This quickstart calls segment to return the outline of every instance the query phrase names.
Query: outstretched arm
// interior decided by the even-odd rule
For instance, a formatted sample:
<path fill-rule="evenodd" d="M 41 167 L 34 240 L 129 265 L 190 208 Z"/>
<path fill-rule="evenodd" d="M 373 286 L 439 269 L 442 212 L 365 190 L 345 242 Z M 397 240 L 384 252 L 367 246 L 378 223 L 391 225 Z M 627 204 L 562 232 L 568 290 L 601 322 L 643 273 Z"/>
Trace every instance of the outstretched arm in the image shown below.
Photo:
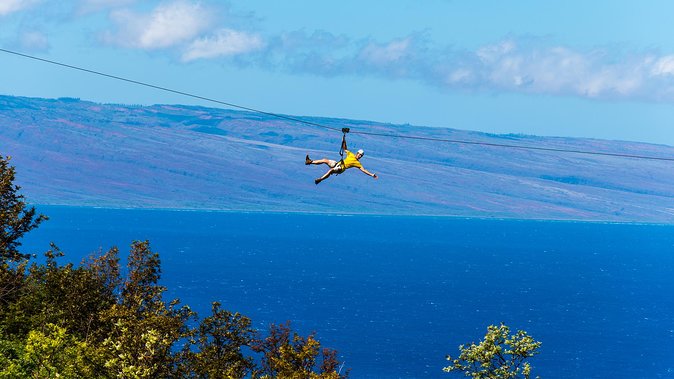
<path fill-rule="evenodd" d="M 345 135 L 343 137 L 341 148 L 342 151 L 344 151 L 348 150 L 346 142 Z"/>
<path fill-rule="evenodd" d="M 378 175 L 377 177 L 376 173 L 371 173 L 364 168 L 362 167 L 358 168 L 364 173 L 376 179 L 378 179 Z"/>

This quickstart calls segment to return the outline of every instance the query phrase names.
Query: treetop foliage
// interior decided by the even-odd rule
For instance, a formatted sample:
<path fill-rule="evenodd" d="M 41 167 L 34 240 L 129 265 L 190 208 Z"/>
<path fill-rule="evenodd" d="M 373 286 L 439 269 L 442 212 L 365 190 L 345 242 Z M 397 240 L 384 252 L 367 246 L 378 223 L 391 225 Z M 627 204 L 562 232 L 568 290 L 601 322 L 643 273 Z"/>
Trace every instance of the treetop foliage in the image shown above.
<path fill-rule="evenodd" d="M 0 155 L 0 265 L 4 264 L 8 264 L 26 257 L 18 252 L 21 237 L 26 233 L 35 228 L 43 221 L 48 218 L 43 215 L 37 215 L 34 207 L 28 207 L 24 200 L 24 197 L 18 193 L 20 187 L 14 184 L 15 176 L 15 171 L 14 167 L 9 165 L 10 157 L 4 158 Z"/>
<path fill-rule="evenodd" d="M 446 357 L 452 363 L 442 370 L 449 372 L 459 372 L 474 379 L 529 379 L 531 374 L 531 365 L 525 360 L 537 354 L 542 343 L 535 340 L 525 332 L 521 330 L 511 336 L 509 327 L 503 324 L 498 326 L 490 325 L 483 340 L 476 344 L 464 345 L 459 346 L 460 354 L 458 358 Z"/>
<path fill-rule="evenodd" d="M 30 256 L 19 252 L 21 237 L 47 219 L 27 206 L 14 183 L 14 168 L 9 165 L 9 158 L 0 158 L 0 314 L 0 378 L 320 378 L 340 379 L 348 376 L 339 372 L 339 363 L 333 350 L 320 351 L 320 343 L 313 334 L 305 338 L 291 331 L 289 322 L 280 329 L 272 325 L 270 336 L 265 336 L 254 328 L 248 317 L 222 309 L 221 303 L 213 302 L 210 316 L 201 319 L 187 306 L 175 299 L 168 301 L 163 298 L 166 288 L 160 285 L 161 265 L 159 254 L 151 250 L 149 241 L 133 241 L 123 276 L 120 265 L 119 250 L 115 247 L 91 257 L 78 266 L 58 263 L 64 254 L 54 243 L 45 253 L 45 264 L 30 261 Z"/>

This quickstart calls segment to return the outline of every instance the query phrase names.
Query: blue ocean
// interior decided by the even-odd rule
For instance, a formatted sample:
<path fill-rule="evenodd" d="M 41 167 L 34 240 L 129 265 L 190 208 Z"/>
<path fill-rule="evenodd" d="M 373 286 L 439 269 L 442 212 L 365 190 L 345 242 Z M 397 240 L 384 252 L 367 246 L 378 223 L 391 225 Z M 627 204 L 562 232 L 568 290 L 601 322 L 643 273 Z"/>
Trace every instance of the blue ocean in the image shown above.
<path fill-rule="evenodd" d="M 128 210 L 40 206 L 38 210 L 51 218 L 23 240 L 23 252 L 39 253 L 48 249 L 51 240 L 67 253 L 65 261 L 79 262 L 83 257 L 117 245 L 124 256 L 133 240 L 150 240 L 153 250 L 159 252 L 162 262 L 162 284 L 169 288 L 167 298 L 179 298 L 205 317 L 209 314 L 211 301 L 220 301 L 224 308 L 246 314 L 261 331 L 271 324 L 291 320 L 293 328 L 306 335 L 314 330 L 323 346 L 335 348 L 355 378 L 461 378 L 459 374 L 442 372 L 447 354 L 458 355 L 458 345 L 481 340 L 490 324 L 506 323 L 513 330 L 523 329 L 543 344 L 539 355 L 531 359 L 534 374 L 548 379 L 595 378 L 674 378 L 674 225 L 623 224 L 416 217 Z"/>

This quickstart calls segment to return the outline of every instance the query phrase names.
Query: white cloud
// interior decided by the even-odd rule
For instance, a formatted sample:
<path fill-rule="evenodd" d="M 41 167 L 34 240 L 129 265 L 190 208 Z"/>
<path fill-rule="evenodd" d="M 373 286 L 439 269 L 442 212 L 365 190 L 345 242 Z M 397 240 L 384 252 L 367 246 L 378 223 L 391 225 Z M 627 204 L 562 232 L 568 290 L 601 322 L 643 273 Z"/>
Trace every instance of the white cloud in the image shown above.
<path fill-rule="evenodd" d="M 40 0 L 0 0 L 0 16 L 3 16 L 26 9 L 38 3 Z"/>
<path fill-rule="evenodd" d="M 421 33 L 385 42 L 343 40 L 323 32 L 319 42 L 310 33 L 292 33 L 292 38 L 270 39 L 273 43 L 267 50 L 274 54 L 260 54 L 258 64 L 273 69 L 281 69 L 330 77 L 340 75 L 378 76 L 394 79 L 407 79 L 452 90 L 472 90 L 583 97 L 597 99 L 631 99 L 674 102 L 674 55 L 659 55 L 640 53 L 628 54 L 601 48 L 583 50 L 552 43 L 548 40 L 511 38 L 470 51 L 431 46 Z"/>
<path fill-rule="evenodd" d="M 189 42 L 211 26 L 213 22 L 212 12 L 198 3 L 181 0 L 171 2 L 160 4 L 148 14 L 140 14 L 125 10 L 113 11 L 110 15 L 112 21 L 117 27 L 117 31 L 105 33 L 102 38 L 105 42 L 121 46 L 150 50 L 163 49 Z"/>
<path fill-rule="evenodd" d="M 395 40 L 385 44 L 381 44 L 369 43 L 359 54 L 361 59 L 371 64 L 380 66 L 398 62 L 408 55 L 411 47 L 411 36 L 403 39 Z"/>
<path fill-rule="evenodd" d="M 478 49 L 475 54 L 483 61 L 488 63 L 496 61 L 502 58 L 501 57 L 510 53 L 515 49 L 515 45 L 514 41 L 510 40 L 506 40 L 494 45 L 490 45 L 484 46 Z"/>
<path fill-rule="evenodd" d="M 265 38 L 264 48 L 246 60 L 247 64 L 256 64 L 264 68 L 274 70 L 282 70 L 302 74 L 308 73 L 325 76 L 337 75 L 345 73 L 350 69 L 342 66 L 351 62 L 353 50 L 352 40 L 343 35 L 337 35 L 324 31 L 318 30 L 308 33 L 304 30 L 297 30 Z"/>
<path fill-rule="evenodd" d="M 191 61 L 199 59 L 212 58 L 242 54 L 258 50 L 264 45 L 260 36 L 230 29 L 221 29 L 212 35 L 194 40 L 187 48 L 182 57 L 182 61 Z"/>
<path fill-rule="evenodd" d="M 209 9 L 194 0 L 170 0 L 144 14 L 116 8 L 109 14 L 115 29 L 104 35 L 103 41 L 120 46 L 147 50 L 170 49 L 184 62 L 237 56 L 236 62 L 276 70 L 330 77 L 342 75 L 372 76 L 411 80 L 450 90 L 471 90 L 569 96 L 599 99 L 632 99 L 674 102 L 674 55 L 665 55 L 637 53 L 631 55 L 606 49 L 580 49 L 553 43 L 548 40 L 532 38 L 509 38 L 471 50 L 458 50 L 448 46 L 435 46 L 429 42 L 426 33 L 413 33 L 404 37 L 381 42 L 368 39 L 357 40 L 323 31 L 307 32 L 303 30 L 262 38 L 259 34 L 242 31 L 237 27 L 216 25 L 215 9 Z M 131 0 L 82 0 L 91 5 L 117 5 Z"/>
<path fill-rule="evenodd" d="M 455 84 L 468 83 L 472 82 L 474 79 L 474 73 L 470 69 L 462 68 L 457 69 L 453 70 L 448 74 L 446 76 L 445 84 L 450 86 Z"/>
<path fill-rule="evenodd" d="M 652 75 L 658 76 L 665 75 L 674 75 L 674 55 L 668 55 L 656 60 L 653 64 L 652 70 L 651 71 Z"/>
<path fill-rule="evenodd" d="M 22 33 L 19 37 L 19 45 L 23 51 L 44 51 L 49 49 L 49 42 L 47 37 L 44 33 L 37 31 L 28 31 Z"/>
<path fill-rule="evenodd" d="M 556 95 L 569 95 L 592 98 L 614 99 L 625 98 L 645 98 L 658 96 L 658 87 L 670 87 L 673 83 L 655 83 L 649 73 L 660 74 L 674 72 L 674 60 L 661 59 L 656 61 L 650 58 L 637 56 L 617 57 L 604 50 L 598 49 L 587 51 L 580 51 L 562 46 L 544 46 L 522 47 L 512 41 L 482 48 L 475 52 L 481 63 L 480 68 L 482 81 L 481 86 L 495 90 Z M 657 92 L 649 95 L 648 91 L 654 89 Z M 456 62 L 446 62 L 449 66 Z"/>
<path fill-rule="evenodd" d="M 414 59 L 418 51 L 415 41 L 415 37 L 411 36 L 405 38 L 393 40 L 383 44 L 371 42 L 367 43 L 356 52 L 353 58 L 342 58 L 339 66 L 360 75 L 367 73 L 383 76 L 389 76 L 395 78 L 405 78 L 410 76 L 410 72 L 417 69 Z"/>
<path fill-rule="evenodd" d="M 78 6 L 77 14 L 82 15 L 100 11 L 108 9 L 119 8 L 133 4 L 138 0 L 81 0 Z"/>

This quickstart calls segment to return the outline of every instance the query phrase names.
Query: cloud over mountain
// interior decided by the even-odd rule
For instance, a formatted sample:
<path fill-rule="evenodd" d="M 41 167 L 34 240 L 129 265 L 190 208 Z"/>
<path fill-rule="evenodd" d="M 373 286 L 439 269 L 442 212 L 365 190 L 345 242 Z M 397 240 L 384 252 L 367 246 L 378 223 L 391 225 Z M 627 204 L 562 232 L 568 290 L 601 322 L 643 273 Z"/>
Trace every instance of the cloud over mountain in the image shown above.
<path fill-rule="evenodd" d="M 98 41 L 107 46 L 166 54 L 178 62 L 208 61 L 300 75 L 366 77 L 413 81 L 448 91 L 525 94 L 578 97 L 591 99 L 659 102 L 674 103 L 674 53 L 668 51 L 619 49 L 614 45 L 583 47 L 558 42 L 552 37 L 510 36 L 468 49 L 432 40 L 429 32 L 417 31 L 385 39 L 378 39 L 365 35 L 346 35 L 324 30 L 265 30 L 263 20 L 256 19 L 253 13 L 233 12 L 228 2 L 185 0 L 139 1 L 135 0 L 72 0 L 64 2 L 38 17 L 32 16 L 37 4 L 47 4 L 40 0 L 2 0 L 0 4 L 0 16 L 25 17 L 18 24 L 37 19 L 29 23 L 34 30 L 16 30 L 14 38 L 6 39 L 27 50 L 46 50 L 49 46 L 49 26 L 44 14 L 70 22 L 85 22 L 93 17 L 107 16 L 108 24 L 97 26 Z"/>
<path fill-rule="evenodd" d="M 260 49 L 263 45 L 262 39 L 257 35 L 230 29 L 220 29 L 213 34 L 199 38 L 190 43 L 182 56 L 182 61 L 190 61 L 202 59 L 231 56 L 246 53 Z"/>
<path fill-rule="evenodd" d="M 392 79 L 408 79 L 450 90 L 475 90 L 491 92 L 508 92 L 579 97 L 596 99 L 619 100 L 674 101 L 674 55 L 664 55 L 653 52 L 633 53 L 616 52 L 601 47 L 584 50 L 547 41 L 534 41 L 524 38 L 510 38 L 472 50 L 461 50 L 432 44 L 421 32 L 383 42 L 368 40 L 346 40 L 326 32 L 316 33 L 293 33 L 292 45 L 282 38 L 270 39 L 280 45 L 268 47 L 275 53 L 252 58 L 249 62 L 273 69 L 284 69 L 297 73 L 308 73 L 325 76 L 345 75 L 376 76 Z M 321 36 L 319 46 L 317 42 L 317 35 Z"/>
<path fill-rule="evenodd" d="M 48 50 L 50 44 L 47 35 L 37 30 L 29 30 L 21 33 L 18 43 L 22 50 L 27 51 L 43 51 Z"/>
<path fill-rule="evenodd" d="M 77 4 L 77 8 L 76 12 L 79 16 L 108 9 L 112 9 L 130 5 L 135 3 L 138 0 L 80 0 L 79 4 Z"/>
<path fill-rule="evenodd" d="M 0 3 L 0 16 L 10 15 L 9 14 L 27 9 L 39 3 L 39 0 L 2 0 Z"/>
<path fill-rule="evenodd" d="M 160 4 L 149 13 L 140 13 L 125 9 L 115 10 L 110 13 L 110 18 L 114 26 L 114 30 L 103 33 L 102 40 L 107 43 L 129 48 L 135 48 L 147 50 L 163 49 L 179 45 L 193 40 L 212 25 L 213 19 L 211 12 L 201 4 L 182 0 Z"/>

